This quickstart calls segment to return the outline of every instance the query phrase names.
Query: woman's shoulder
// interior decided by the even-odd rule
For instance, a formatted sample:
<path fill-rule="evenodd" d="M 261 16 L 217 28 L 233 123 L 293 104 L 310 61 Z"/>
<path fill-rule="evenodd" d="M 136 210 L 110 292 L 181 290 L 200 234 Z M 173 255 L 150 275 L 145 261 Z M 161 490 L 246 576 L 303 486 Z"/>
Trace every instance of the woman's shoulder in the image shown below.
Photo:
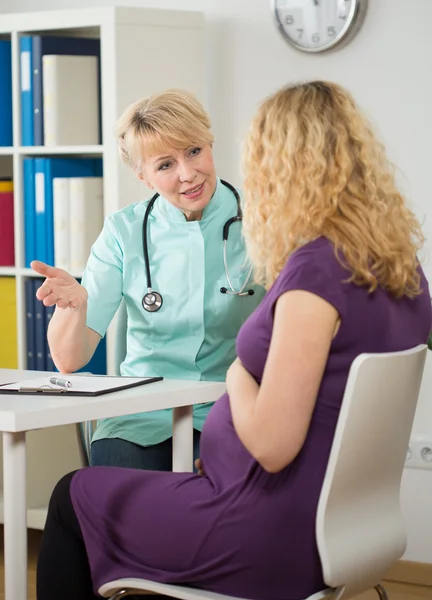
<path fill-rule="evenodd" d="M 293 252 L 288 259 L 283 270 L 290 270 L 307 267 L 310 269 L 321 269 L 336 266 L 339 271 L 342 266 L 336 255 L 334 245 L 326 237 L 319 237 L 302 245 Z"/>
<path fill-rule="evenodd" d="M 123 227 L 134 223 L 139 220 L 142 221 L 145 211 L 150 199 L 141 200 L 126 206 L 110 214 L 106 217 L 106 221 L 118 228 L 118 227 L 123 228 Z"/>
<path fill-rule="evenodd" d="M 324 252 L 325 254 L 330 253 L 334 253 L 334 246 L 332 242 L 324 236 L 321 236 L 314 239 L 303 244 L 295 250 L 291 256 L 293 257 L 298 256 L 302 257 L 302 256 L 320 253 Z"/>
<path fill-rule="evenodd" d="M 350 273 L 348 266 L 344 263 L 344 258 L 340 251 L 337 251 L 333 243 L 325 237 L 319 237 L 304 244 L 295 250 L 289 257 L 285 265 L 280 274 L 280 278 L 291 281 L 303 282 L 307 285 L 313 285 L 312 282 L 319 283 L 320 286 L 333 286 L 349 279 Z"/>
<path fill-rule="evenodd" d="M 115 221 L 120 221 L 124 220 L 143 216 L 150 199 L 145 199 L 129 204 L 122 208 L 110 214 L 108 217 Z"/>
<path fill-rule="evenodd" d="M 131 239 L 134 239 L 141 228 L 146 206 L 149 200 L 134 202 L 106 216 L 104 222 L 104 226 L 102 231 L 100 237 L 108 241 L 112 244 L 116 244 L 123 248 L 129 243 Z"/>
<path fill-rule="evenodd" d="M 349 275 L 347 271 L 338 259 L 333 244 L 327 239 L 322 236 L 312 241 L 305 243 L 291 254 L 275 282 L 272 294 L 276 297 L 290 290 L 301 290 L 310 292 L 323 298 L 335 306 L 340 314 L 344 314 L 345 310 L 347 288 L 342 285 Z"/>

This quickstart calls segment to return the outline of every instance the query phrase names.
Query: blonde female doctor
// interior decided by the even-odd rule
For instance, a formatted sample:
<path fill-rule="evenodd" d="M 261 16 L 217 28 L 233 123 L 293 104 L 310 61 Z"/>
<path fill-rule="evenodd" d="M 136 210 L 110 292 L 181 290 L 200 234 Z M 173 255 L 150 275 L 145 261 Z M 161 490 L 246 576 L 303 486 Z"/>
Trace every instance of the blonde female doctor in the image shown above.
<path fill-rule="evenodd" d="M 229 366 L 235 358 L 235 337 L 241 325 L 256 307 L 265 291 L 252 283 L 251 271 L 246 259 L 241 227 L 241 208 L 237 190 L 216 176 L 212 152 L 213 139 L 208 116 L 198 101 L 189 93 L 173 90 L 139 100 L 125 111 L 118 123 L 118 138 L 121 158 L 154 193 L 153 198 L 132 204 L 107 217 L 102 232 L 94 244 L 80 285 L 68 272 L 37 262 L 32 263 L 33 270 L 47 278 L 36 295 L 47 306 L 56 306 L 48 331 L 48 341 L 55 365 L 63 374 L 75 371 L 88 364 L 123 298 L 127 308 L 127 355 L 120 369 L 124 376 L 162 376 L 166 378 L 223 381 Z M 172 417 L 170 409 L 155 412 L 105 419 L 99 422 L 92 441 L 92 465 L 120 466 L 154 470 L 172 470 Z M 198 458 L 200 432 L 211 405 L 205 404 L 194 408 L 194 458 Z"/>

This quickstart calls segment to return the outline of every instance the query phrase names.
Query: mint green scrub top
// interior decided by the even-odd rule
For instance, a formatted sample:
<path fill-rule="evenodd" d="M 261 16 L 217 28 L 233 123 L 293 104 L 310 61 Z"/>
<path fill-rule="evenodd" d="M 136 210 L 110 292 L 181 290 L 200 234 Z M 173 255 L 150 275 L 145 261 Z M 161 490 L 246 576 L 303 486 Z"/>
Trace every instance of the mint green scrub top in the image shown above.
<path fill-rule="evenodd" d="M 102 231 L 92 248 L 82 281 L 88 293 L 87 326 L 103 337 L 123 298 L 127 308 L 127 355 L 119 370 L 123 376 L 162 376 L 170 379 L 224 381 L 227 369 L 235 358 L 235 341 L 239 328 L 262 299 L 265 290 L 250 281 L 246 289 L 255 289 L 255 295 L 237 296 L 220 293 L 221 286 L 229 288 L 224 267 L 222 230 L 225 222 L 237 214 L 237 202 L 232 192 L 218 180 L 214 195 L 204 210 L 200 221 L 186 221 L 184 214 L 161 196 L 155 201 L 148 222 L 148 246 L 152 288 L 163 296 L 163 304 L 159 311 L 151 313 L 142 308 L 142 299 L 147 290 L 142 243 L 142 228 L 145 211 L 149 200 L 132 204 L 107 217 Z M 172 410 L 165 409 L 157 411 L 100 420 L 92 441 L 107 438 L 121 438 L 143 446 L 159 444 L 172 436 Z M 240 222 L 230 226 L 227 247 L 227 264 L 234 289 L 240 289 L 249 271 Z M 201 429 L 212 404 L 194 406 L 194 428 Z"/>

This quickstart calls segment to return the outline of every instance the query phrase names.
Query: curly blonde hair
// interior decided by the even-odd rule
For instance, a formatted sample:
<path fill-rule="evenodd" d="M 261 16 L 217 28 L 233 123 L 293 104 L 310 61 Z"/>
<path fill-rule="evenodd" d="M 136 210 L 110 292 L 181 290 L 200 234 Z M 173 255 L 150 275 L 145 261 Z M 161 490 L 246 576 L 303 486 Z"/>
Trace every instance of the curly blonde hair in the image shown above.
<path fill-rule="evenodd" d="M 123 162 L 133 168 L 140 168 L 144 152 L 150 153 L 160 151 L 165 151 L 167 147 L 181 150 L 196 145 L 207 145 L 213 142 L 210 118 L 196 97 L 187 91 L 174 89 L 143 98 L 128 106 L 117 122 L 116 133 L 118 139 L 120 156 Z"/>
<path fill-rule="evenodd" d="M 404 296 L 413 297 L 420 293 L 417 253 L 424 241 L 420 226 L 395 184 L 394 174 L 382 144 L 377 141 L 370 126 L 347 91 L 333 83 L 315 81 L 284 88 L 265 100 L 252 121 L 244 149 L 243 166 L 245 182 L 244 233 L 250 258 L 254 267 L 256 280 L 268 288 L 275 280 L 292 252 L 302 245 L 320 236 L 324 236 L 333 243 L 337 257 L 351 273 L 348 280 L 358 285 L 367 286 L 370 292 L 381 286 L 397 297 Z"/>

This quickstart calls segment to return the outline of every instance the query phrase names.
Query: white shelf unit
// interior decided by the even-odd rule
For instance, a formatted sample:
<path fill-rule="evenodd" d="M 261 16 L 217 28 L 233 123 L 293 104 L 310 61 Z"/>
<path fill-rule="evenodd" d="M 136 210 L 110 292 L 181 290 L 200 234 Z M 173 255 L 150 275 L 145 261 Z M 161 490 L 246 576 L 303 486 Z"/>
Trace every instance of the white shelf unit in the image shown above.
<path fill-rule="evenodd" d="M 0 277 L 13 276 L 16 280 L 17 329 L 18 347 L 18 368 L 26 369 L 26 353 L 24 285 L 25 278 L 36 276 L 30 269 L 24 268 L 24 236 L 22 163 L 25 156 L 100 156 L 103 161 L 104 189 L 104 214 L 109 214 L 128 204 L 147 196 L 148 192 L 128 168 L 121 163 L 114 134 L 115 123 L 125 108 L 140 97 L 172 88 L 183 88 L 195 93 L 206 106 L 204 34 L 204 18 L 201 12 L 119 7 L 73 9 L 2 15 L 0 22 L 0 39 L 10 39 L 12 43 L 12 86 L 14 147 L 0 147 L 0 176 L 12 176 L 14 181 L 15 249 L 15 267 L 0 267 Z M 21 147 L 20 67 L 19 36 L 33 34 L 101 38 L 101 73 L 102 145 L 57 147 Z M 29 473 L 40 485 L 30 485 L 28 492 L 28 527 L 42 528 L 49 497 L 59 475 L 79 466 L 74 427 L 66 428 L 68 435 L 59 436 L 55 430 L 46 430 L 37 435 L 31 455 L 38 456 L 41 448 L 52 448 L 49 457 L 43 460 L 35 460 L 29 464 Z M 107 364 L 109 374 L 114 373 L 114 324 L 107 335 Z M 70 444 L 59 453 L 56 449 L 57 444 Z M 0 500 L 0 521 L 2 517 Z"/>

